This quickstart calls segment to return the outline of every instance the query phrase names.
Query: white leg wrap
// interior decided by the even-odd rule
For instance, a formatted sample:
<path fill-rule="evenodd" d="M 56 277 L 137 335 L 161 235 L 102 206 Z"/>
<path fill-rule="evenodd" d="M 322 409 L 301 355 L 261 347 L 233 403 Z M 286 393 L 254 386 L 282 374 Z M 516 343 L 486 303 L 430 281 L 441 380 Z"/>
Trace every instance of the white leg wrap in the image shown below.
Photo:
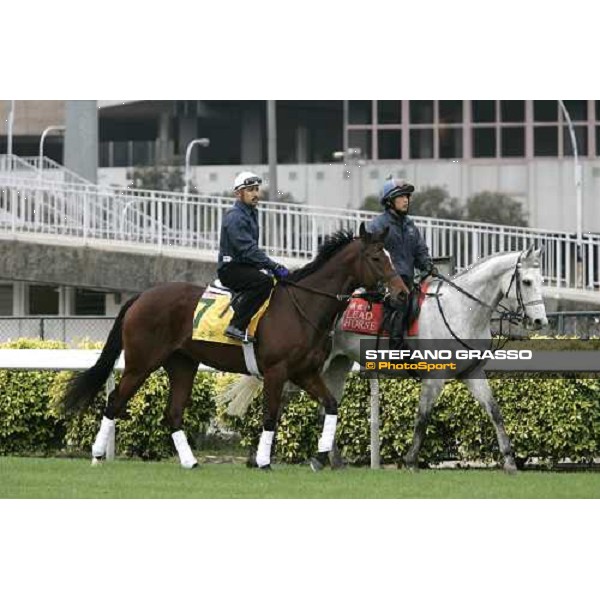
<path fill-rule="evenodd" d="M 101 425 L 92 448 L 92 454 L 94 458 L 102 458 L 106 453 L 109 437 L 114 433 L 115 425 L 115 420 L 111 420 L 104 416 L 102 420 Z"/>
<path fill-rule="evenodd" d="M 337 420 L 337 415 L 326 415 L 325 417 L 322 434 L 318 442 L 318 452 L 329 452 L 332 448 L 336 430 Z"/>
<path fill-rule="evenodd" d="M 263 430 L 260 439 L 256 457 L 257 466 L 261 467 L 266 466 L 270 464 L 271 453 L 271 449 L 274 435 L 274 431 L 267 431 Z"/>
<path fill-rule="evenodd" d="M 172 434 L 173 441 L 179 456 L 182 467 L 190 469 L 198 463 L 194 456 L 188 442 L 184 431 L 178 430 Z"/>

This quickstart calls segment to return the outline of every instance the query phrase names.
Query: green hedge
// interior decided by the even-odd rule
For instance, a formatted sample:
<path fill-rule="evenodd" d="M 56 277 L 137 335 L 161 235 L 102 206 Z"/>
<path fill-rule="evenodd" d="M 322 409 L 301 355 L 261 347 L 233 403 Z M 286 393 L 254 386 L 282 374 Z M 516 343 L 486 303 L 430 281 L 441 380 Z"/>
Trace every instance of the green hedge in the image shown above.
<path fill-rule="evenodd" d="M 600 384 L 595 380 L 559 379 L 539 379 L 494 379 L 490 382 L 503 414 L 507 431 L 518 459 L 524 461 L 534 456 L 550 463 L 568 459 L 575 461 L 589 461 L 600 455 Z M 486 414 L 461 382 L 454 381 L 446 385 L 434 408 L 420 459 L 433 463 L 448 459 L 492 462 L 500 458 L 494 429 Z M 411 443 L 421 384 L 411 380 L 387 379 L 380 382 L 381 456 L 384 463 L 399 464 Z M 338 444 L 347 460 L 356 464 L 367 464 L 370 459 L 370 390 L 368 381 L 355 374 L 350 376 L 339 410 Z M 276 438 L 276 450 L 278 458 L 290 462 L 301 462 L 314 455 L 321 426 L 318 416 L 318 404 L 303 393 L 297 393 L 285 407 Z M 260 396 L 254 400 L 244 421 L 224 415 L 222 419 L 242 436 L 242 444 L 248 448 L 256 445 L 261 429 L 262 400 Z"/>
<path fill-rule="evenodd" d="M 89 454 L 105 407 L 105 393 L 100 393 L 90 408 L 77 416 L 67 417 L 61 411 L 60 402 L 66 382 L 73 373 L 44 371 L 16 371 L 0 370 L 0 454 L 56 453 L 62 451 Z M 117 421 L 118 450 L 120 454 L 148 459 L 159 459 L 173 456 L 174 449 L 165 415 L 168 396 L 168 377 L 162 369 L 153 374 L 128 404 L 127 417 Z M 193 387 L 192 402 L 185 412 L 184 425 L 191 447 L 197 447 L 215 410 L 214 400 L 215 374 L 199 373 Z M 64 343 L 22 339 L 10 343 L 0 344 L 0 348 L 65 348 Z M 83 345 L 88 348 L 99 346 L 88 342 Z"/>
<path fill-rule="evenodd" d="M 587 461 L 600 455 L 600 382 L 589 379 L 493 379 L 491 384 L 504 416 L 507 430 L 519 459 L 538 457 L 551 463 L 562 460 Z M 60 413 L 59 402 L 68 373 L 0 371 L 0 454 L 54 453 L 65 450 L 89 454 L 105 403 L 104 395 L 100 394 L 91 409 L 70 419 Z M 455 381 L 446 386 L 434 409 L 421 457 L 430 463 L 448 459 L 495 461 L 499 458 L 495 433 L 487 417 L 463 384 Z M 129 404 L 127 418 L 117 421 L 118 453 L 150 459 L 158 459 L 173 456 L 174 450 L 165 418 L 168 393 L 168 378 L 162 370 L 153 374 Z M 230 429 L 240 434 L 242 447 L 255 448 L 262 426 L 262 397 L 255 398 L 244 421 L 226 416 L 223 407 L 215 408 L 214 398 L 217 391 L 236 376 L 200 373 L 196 378 L 192 402 L 185 414 L 184 427 L 192 446 L 197 448 L 209 421 L 216 416 Z M 381 380 L 381 455 L 385 464 L 399 463 L 410 444 L 421 384 L 413 380 Z M 287 462 L 302 462 L 315 453 L 321 426 L 318 403 L 302 392 L 292 397 L 283 411 L 276 439 L 276 457 Z M 365 465 L 369 460 L 369 381 L 353 374 L 348 381 L 339 413 L 338 443 L 348 461 Z M 19 340 L 0 347 L 23 348 L 62 348 L 63 343 Z"/>

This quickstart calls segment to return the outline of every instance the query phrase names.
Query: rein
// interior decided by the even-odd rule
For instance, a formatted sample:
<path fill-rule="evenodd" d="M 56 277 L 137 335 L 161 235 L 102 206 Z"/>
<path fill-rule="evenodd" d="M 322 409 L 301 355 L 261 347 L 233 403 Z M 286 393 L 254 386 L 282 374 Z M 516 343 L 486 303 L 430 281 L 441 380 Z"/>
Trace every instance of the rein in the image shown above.
<path fill-rule="evenodd" d="M 519 324 L 526 318 L 526 306 L 541 304 L 544 300 L 536 300 L 525 303 L 523 299 L 519 270 L 521 263 L 522 253 L 518 259 L 516 264 L 508 287 L 502 298 L 507 298 L 514 283 L 515 285 L 515 293 L 518 305 L 518 311 L 513 311 L 500 302 L 497 304 L 503 310 L 501 311 L 480 299 L 475 296 L 443 275 L 437 276 L 441 281 L 435 293 L 429 295 L 435 295 L 439 311 L 446 327 L 454 339 L 467 349 L 472 350 L 463 340 L 458 337 L 452 329 L 447 319 L 440 302 L 440 291 L 444 283 L 446 283 L 467 297 L 492 311 L 500 313 L 500 336 L 502 336 L 502 330 L 505 319 L 511 324 Z"/>

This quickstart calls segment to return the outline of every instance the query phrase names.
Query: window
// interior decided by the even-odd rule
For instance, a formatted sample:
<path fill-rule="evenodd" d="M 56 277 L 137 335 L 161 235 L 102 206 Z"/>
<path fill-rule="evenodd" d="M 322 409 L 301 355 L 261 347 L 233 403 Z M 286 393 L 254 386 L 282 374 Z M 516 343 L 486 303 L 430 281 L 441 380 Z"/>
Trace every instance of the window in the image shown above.
<path fill-rule="evenodd" d="M 521 100 L 502 100 L 500 104 L 501 120 L 504 122 L 524 122 L 525 118 L 525 101 Z"/>
<path fill-rule="evenodd" d="M 600 156 L 600 126 L 596 126 L 596 155 L 599 156 Z"/>
<path fill-rule="evenodd" d="M 349 148 L 361 148 L 361 156 L 356 158 L 371 159 L 372 138 L 372 134 L 371 130 L 351 130 L 349 133 Z"/>
<path fill-rule="evenodd" d="M 349 124 L 372 124 L 372 100 L 351 100 L 349 103 Z"/>
<path fill-rule="evenodd" d="M 411 124 L 428 124 L 433 123 L 434 111 L 434 102 L 431 100 L 417 100 L 415 101 L 410 101 L 410 120 Z"/>
<path fill-rule="evenodd" d="M 474 158 L 492 157 L 496 156 L 496 129 L 487 127 L 485 128 L 474 128 L 472 131 L 472 150 Z"/>
<path fill-rule="evenodd" d="M 28 314 L 35 315 L 59 315 L 59 291 L 58 287 L 53 286 L 33 285 L 29 285 L 29 307 Z"/>
<path fill-rule="evenodd" d="M 587 126 L 574 126 L 574 129 L 578 152 L 579 156 L 587 156 L 588 152 L 588 145 Z M 564 126 L 563 131 L 563 156 L 573 156 L 573 151 L 570 133 L 568 126 Z"/>
<path fill-rule="evenodd" d="M 596 121 L 600 121 L 600 100 L 596 100 L 595 103 L 595 117 Z"/>
<path fill-rule="evenodd" d="M 525 129 L 522 127 L 503 127 L 501 130 L 501 157 L 525 157 Z"/>
<path fill-rule="evenodd" d="M 587 116 L 587 100 L 565 100 L 564 103 L 567 110 L 568 111 L 572 121 L 586 121 L 588 117 Z"/>
<path fill-rule="evenodd" d="M 13 315 L 13 285 L 0 285 L 0 315 L 5 315 L 9 316 Z"/>
<path fill-rule="evenodd" d="M 379 130 L 378 135 L 378 153 L 379 159 L 401 159 L 401 130 Z"/>
<path fill-rule="evenodd" d="M 413 129 L 410 133 L 410 158 L 433 158 L 434 155 L 433 150 L 433 129 Z"/>
<path fill-rule="evenodd" d="M 496 102 L 493 100 L 481 100 L 477 101 L 472 101 L 472 121 L 476 123 L 492 122 L 496 122 Z"/>
<path fill-rule="evenodd" d="M 389 101 L 386 100 L 382 101 L 378 101 L 378 124 L 401 124 L 401 102 L 396 100 L 394 101 Z"/>
<path fill-rule="evenodd" d="M 539 122 L 556 122 L 558 119 L 558 102 L 555 100 L 544 100 L 540 101 L 534 101 L 534 121 Z"/>
<path fill-rule="evenodd" d="M 542 127 L 534 127 L 534 156 L 558 156 L 558 128 L 553 126 L 546 126 Z"/>
<path fill-rule="evenodd" d="M 441 127 L 438 132 L 439 138 L 439 157 L 443 159 L 458 158 L 462 158 L 462 128 L 447 128 Z"/>
<path fill-rule="evenodd" d="M 439 100 L 439 120 L 441 124 L 458 123 L 462 123 L 463 119 L 463 104 L 462 100 Z"/>
<path fill-rule="evenodd" d="M 74 307 L 76 315 L 104 315 L 106 311 L 106 297 L 105 293 L 91 290 L 76 288 L 74 296 Z"/>

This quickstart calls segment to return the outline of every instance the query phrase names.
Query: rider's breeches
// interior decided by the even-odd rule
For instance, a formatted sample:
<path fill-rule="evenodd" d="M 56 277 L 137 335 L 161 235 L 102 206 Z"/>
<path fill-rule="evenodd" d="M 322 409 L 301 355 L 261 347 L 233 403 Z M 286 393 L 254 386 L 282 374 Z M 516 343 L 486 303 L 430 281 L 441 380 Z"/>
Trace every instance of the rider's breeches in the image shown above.
<path fill-rule="evenodd" d="M 252 317 L 259 309 L 269 296 L 274 285 L 273 278 L 262 272 L 257 268 L 249 265 L 232 263 L 228 263 L 221 268 L 218 273 L 220 281 L 235 292 L 243 292 L 243 296 L 232 306 L 235 312 L 231 324 L 242 330 L 246 329 Z"/>

